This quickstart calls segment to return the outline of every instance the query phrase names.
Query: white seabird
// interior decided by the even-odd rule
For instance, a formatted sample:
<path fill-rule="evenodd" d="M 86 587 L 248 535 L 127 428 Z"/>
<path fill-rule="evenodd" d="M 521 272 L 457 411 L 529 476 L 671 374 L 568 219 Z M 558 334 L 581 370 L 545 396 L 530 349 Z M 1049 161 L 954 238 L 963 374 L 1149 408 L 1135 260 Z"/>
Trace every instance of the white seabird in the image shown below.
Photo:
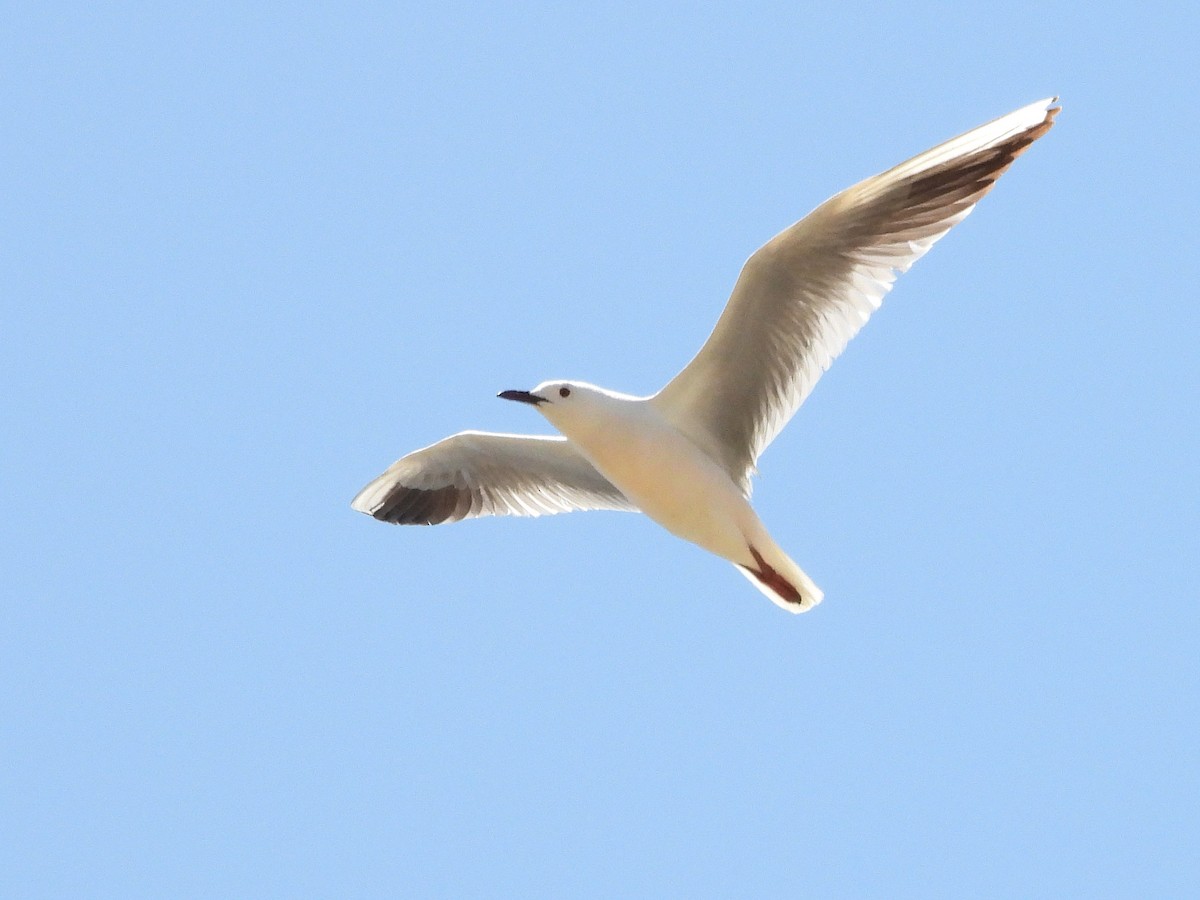
<path fill-rule="evenodd" d="M 640 510 L 674 534 L 731 562 L 777 605 L 792 612 L 806 612 L 821 601 L 823 593 L 774 541 L 748 501 L 756 459 L 798 409 L 822 373 L 878 307 L 896 278 L 971 211 L 1018 155 L 1049 130 L 1059 109 L 1054 97 L 1024 107 L 940 145 L 836 195 L 757 250 L 745 264 L 728 303 L 710 337 L 689 364 L 656 395 L 639 398 L 575 381 L 546 381 L 531 391 L 505 390 L 498 397 L 532 404 L 563 436 L 558 437 L 462 432 L 401 458 L 354 497 L 352 508 L 384 521 L 402 524 L 435 524 L 488 515 L 539 515 L 586 509 Z"/>

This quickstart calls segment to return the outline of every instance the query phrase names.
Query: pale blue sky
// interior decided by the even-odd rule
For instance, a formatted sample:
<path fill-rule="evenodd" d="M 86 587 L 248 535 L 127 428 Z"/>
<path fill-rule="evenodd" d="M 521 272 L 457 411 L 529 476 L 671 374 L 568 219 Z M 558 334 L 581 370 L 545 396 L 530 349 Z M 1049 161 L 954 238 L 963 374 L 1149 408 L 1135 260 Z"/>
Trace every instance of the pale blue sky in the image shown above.
<path fill-rule="evenodd" d="M 9 4 L 0 45 L 4 238 L 0 243 L 4 599 L 0 624 L 0 895 L 15 897 L 339 897 L 596 896 L 928 897 L 1195 896 L 1200 892 L 1200 643 L 1198 469 L 1196 81 L 1194 6 L 771 4 L 499 7 L 467 4 Z M 494 393 L 564 376 L 650 393 L 693 354 L 714 322 L 745 256 L 828 195 L 964 129 L 1054 92 L 1065 112 L 969 218 L 906 275 L 762 461 L 755 502 L 778 541 L 827 592 L 814 614 L 784 615 L 725 564 L 633 515 L 599 513 L 400 530 L 351 512 L 350 497 L 397 456 L 463 428 L 545 431 L 545 422 Z"/>

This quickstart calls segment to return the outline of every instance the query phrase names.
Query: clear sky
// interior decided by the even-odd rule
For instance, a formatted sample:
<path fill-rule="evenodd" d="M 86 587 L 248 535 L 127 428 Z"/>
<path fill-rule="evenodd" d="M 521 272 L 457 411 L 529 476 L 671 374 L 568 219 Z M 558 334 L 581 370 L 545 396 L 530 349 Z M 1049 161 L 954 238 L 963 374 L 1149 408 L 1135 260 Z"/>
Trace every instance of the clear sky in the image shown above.
<path fill-rule="evenodd" d="M 2 568 L 0 615 L 0 895 L 7 897 L 1197 897 L 1200 885 L 1199 441 L 1195 5 L 1092 5 L 1070 2 L 1007 4 L 548 4 L 501 11 L 496 4 L 9 3 L 0 40 Z M 630 514 L 598 513 L 400 529 L 350 511 L 352 495 L 396 457 L 463 428 L 546 432 L 546 422 L 494 394 L 565 376 L 640 394 L 654 391 L 700 347 L 748 253 L 832 193 L 976 124 L 1056 92 L 1065 111 L 972 214 L 904 277 L 761 462 L 755 503 L 777 540 L 827 593 L 816 612 L 793 618 L 768 603 L 733 568 Z"/>

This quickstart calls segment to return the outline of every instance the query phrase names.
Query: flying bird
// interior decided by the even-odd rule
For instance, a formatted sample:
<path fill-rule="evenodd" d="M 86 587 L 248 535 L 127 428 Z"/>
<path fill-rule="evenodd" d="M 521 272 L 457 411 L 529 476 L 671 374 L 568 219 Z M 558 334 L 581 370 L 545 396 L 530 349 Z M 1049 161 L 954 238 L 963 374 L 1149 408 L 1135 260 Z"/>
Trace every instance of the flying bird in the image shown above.
<path fill-rule="evenodd" d="M 1019 155 L 1049 130 L 1060 108 L 1052 97 L 1024 107 L 956 137 L 836 195 L 762 246 L 745 263 L 726 307 L 701 350 L 663 389 L 649 397 L 632 396 L 579 381 L 546 381 L 531 390 L 504 390 L 498 397 L 532 406 L 552 424 L 561 437 L 463 432 L 401 458 L 355 496 L 351 507 L 387 523 L 430 525 L 489 515 L 535 516 L 590 508 L 640 511 L 676 535 L 728 560 L 779 607 L 798 614 L 820 603 L 823 592 L 775 542 L 748 501 L 757 459 L 804 401 L 820 376 L 879 306 L 895 279 L 970 212 Z"/>

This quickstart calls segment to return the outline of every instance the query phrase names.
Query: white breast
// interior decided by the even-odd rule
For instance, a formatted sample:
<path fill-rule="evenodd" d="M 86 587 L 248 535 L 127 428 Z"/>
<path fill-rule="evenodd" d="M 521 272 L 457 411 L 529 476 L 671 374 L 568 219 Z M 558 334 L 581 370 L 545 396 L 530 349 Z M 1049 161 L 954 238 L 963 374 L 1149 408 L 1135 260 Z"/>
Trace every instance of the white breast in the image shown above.
<path fill-rule="evenodd" d="M 746 530 L 758 521 L 745 498 L 726 472 L 647 404 L 630 405 L 628 412 L 583 435 L 567 435 L 595 467 L 651 518 L 671 532 L 725 558 L 738 559 L 746 554 Z"/>

